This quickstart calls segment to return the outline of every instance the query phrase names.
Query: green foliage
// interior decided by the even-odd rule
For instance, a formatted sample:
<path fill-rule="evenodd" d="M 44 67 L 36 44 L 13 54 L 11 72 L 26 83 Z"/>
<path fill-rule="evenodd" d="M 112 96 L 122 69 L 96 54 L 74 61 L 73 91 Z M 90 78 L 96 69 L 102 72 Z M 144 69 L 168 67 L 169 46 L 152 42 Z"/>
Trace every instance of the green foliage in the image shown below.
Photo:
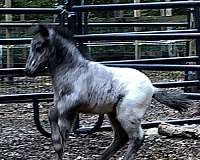
<path fill-rule="evenodd" d="M 44 8 L 56 6 L 54 5 L 59 1 L 57 0 L 30 0 L 32 1 L 28 0 L 12 0 L 12 8 L 38 8 L 42 7 Z M 31 15 L 25 15 L 25 19 L 28 20 L 39 20 L 37 19 L 44 20 L 49 18 L 49 16 L 47 15 L 35 15 L 29 14 Z M 19 21 L 20 19 L 20 15 L 12 15 L 13 22 L 14 21 Z M 5 0 L 1 0 L 3 1 L 0 1 L 0 7 L 3 8 L 5 4 Z M 0 14 L 2 15 L 0 15 L 0 20 L 3 21 L 5 20 L 5 15 Z"/>
<path fill-rule="evenodd" d="M 28 0 L 13 0 L 12 2 L 12 6 L 15 7 L 52 7 L 53 4 L 54 6 L 55 2 L 56 4 L 58 0 L 41 0 L 43 1 L 39 0 L 30 0 L 32 1 Z"/>
<path fill-rule="evenodd" d="M 126 10 L 122 12 L 122 20 L 121 17 L 116 17 L 116 12 L 112 11 L 93 12 L 89 13 L 89 22 L 166 22 L 167 18 L 162 17 L 162 19 L 157 19 L 160 14 L 160 9 L 147 9 L 145 10 L 141 10 L 141 17 L 137 18 L 134 18 L 134 10 Z M 112 60 L 117 58 L 120 59 L 134 59 L 134 45 L 123 45 L 121 46 L 108 46 L 104 47 L 100 46 L 96 47 L 91 47 L 90 49 L 93 57 L 97 60 Z M 51 7 L 55 7 L 59 0 L 12 0 L 12 7 L 21 8 L 19 7 L 28 8 L 37 8 L 44 7 L 42 8 Z M 135 27 L 125 27 L 123 28 L 90 28 L 87 33 L 98 33 L 119 32 L 133 32 Z M 158 57 L 161 55 L 161 46 L 156 46 L 144 45 L 140 47 L 141 51 L 146 58 L 153 55 L 153 56 Z M 52 15 L 36 14 L 25 14 L 25 20 L 28 21 L 50 22 L 52 22 L 53 17 Z M 133 3 L 133 0 L 85 0 L 85 4 L 99 4 L 120 3 Z M 27 30 L 27 28 L 21 29 L 14 28 L 11 33 L 11 37 L 30 37 L 30 30 Z M 180 15 L 185 15 L 185 9 L 173 9 L 173 15 Z M 147 31 L 160 30 L 160 27 L 142 27 L 140 31 Z M 142 3 L 153 2 L 159 2 L 165 0 L 141 0 Z M 20 15 L 12 15 L 13 21 L 20 21 Z M 5 15 L 0 14 L 0 21 L 5 21 Z M 184 21 L 184 19 L 178 18 L 176 17 L 171 21 Z M 6 0 L 2 0 L 0 3 L 0 7 L 3 8 Z M 0 32 L 0 36 L 6 36 Z M 75 2 L 79 2 L 82 0 L 75 0 Z M 184 46 L 183 49 L 179 49 L 180 51 L 184 50 Z M 21 52 L 19 49 L 19 53 Z M 184 53 L 184 51 L 180 53 Z"/>

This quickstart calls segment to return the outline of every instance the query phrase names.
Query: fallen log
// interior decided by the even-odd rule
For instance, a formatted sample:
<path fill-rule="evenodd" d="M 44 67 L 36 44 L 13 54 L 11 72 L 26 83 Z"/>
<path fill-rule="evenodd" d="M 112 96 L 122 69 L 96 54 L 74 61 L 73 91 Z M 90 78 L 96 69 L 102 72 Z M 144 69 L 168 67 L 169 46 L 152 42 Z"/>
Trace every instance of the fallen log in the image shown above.
<path fill-rule="evenodd" d="M 200 139 L 200 126 L 194 125 L 188 126 L 190 125 L 186 126 L 181 126 L 173 125 L 166 123 L 161 123 L 158 127 L 158 134 L 172 138 L 187 138 L 196 139 Z"/>

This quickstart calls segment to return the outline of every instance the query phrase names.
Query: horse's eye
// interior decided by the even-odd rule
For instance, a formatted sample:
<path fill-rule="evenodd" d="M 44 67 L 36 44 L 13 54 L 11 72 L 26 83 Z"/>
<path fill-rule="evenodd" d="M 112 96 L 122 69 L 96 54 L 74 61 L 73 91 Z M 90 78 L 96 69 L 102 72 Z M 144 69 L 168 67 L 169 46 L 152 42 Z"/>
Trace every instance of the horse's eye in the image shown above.
<path fill-rule="evenodd" d="M 36 52 L 42 53 L 44 49 L 41 47 L 36 47 Z"/>

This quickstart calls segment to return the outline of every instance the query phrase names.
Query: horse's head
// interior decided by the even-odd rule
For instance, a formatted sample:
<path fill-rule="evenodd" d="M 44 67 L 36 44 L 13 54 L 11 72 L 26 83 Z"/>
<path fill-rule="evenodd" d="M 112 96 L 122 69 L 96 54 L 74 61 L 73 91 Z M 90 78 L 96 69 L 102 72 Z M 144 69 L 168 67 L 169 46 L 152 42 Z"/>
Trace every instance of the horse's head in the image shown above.
<path fill-rule="evenodd" d="M 30 51 L 26 64 L 25 69 L 25 73 L 30 76 L 33 76 L 42 70 L 46 67 L 47 67 L 49 60 L 50 57 L 53 52 L 52 39 L 54 30 L 44 25 L 39 25 L 37 31 L 37 33 L 33 38 L 31 42 L 31 46 Z"/>

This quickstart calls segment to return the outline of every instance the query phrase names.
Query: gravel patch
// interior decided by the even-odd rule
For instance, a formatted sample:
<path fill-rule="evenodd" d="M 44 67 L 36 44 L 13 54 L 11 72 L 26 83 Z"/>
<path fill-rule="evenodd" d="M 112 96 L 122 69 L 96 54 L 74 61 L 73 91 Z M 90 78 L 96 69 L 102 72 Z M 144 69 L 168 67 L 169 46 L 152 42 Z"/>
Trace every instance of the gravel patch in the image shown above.
<path fill-rule="evenodd" d="M 36 129 L 33 119 L 33 113 L 32 104 L 0 104 L 0 160 L 55 160 L 55 154 L 52 147 L 51 139 L 42 136 Z M 200 160 L 200 140 L 186 139 L 177 138 L 175 139 L 157 135 L 147 135 L 143 145 L 137 155 L 136 160 Z M 82 134 L 78 135 L 71 133 L 66 145 L 64 159 L 69 160 L 95 160 L 112 141 L 113 136 L 112 132 L 99 132 L 89 135 L 84 135 Z M 186 113 L 181 114 L 155 101 L 153 101 L 146 114 L 144 121 L 167 120 L 200 117 L 200 111 L 198 102 L 195 102 L 195 106 Z M 41 107 L 41 114 L 40 114 L 42 123 L 45 128 L 49 129 L 47 114 L 47 111 L 50 104 L 43 103 Z M 81 115 L 81 124 L 85 126 L 90 126 L 97 118 L 97 116 L 91 116 Z M 125 146 L 111 159 L 114 160 L 120 159 L 124 156 L 127 146 Z M 169 77 L 161 79 L 158 74 L 157 76 L 151 74 L 151 77 L 154 77 L 153 81 L 161 80 L 165 82 Z M 105 120 L 104 124 L 108 124 L 108 120 Z M 49 87 L 46 91 L 52 91 Z M 179 77 L 175 79 L 181 79 L 182 75 Z M 44 83 L 49 85 L 49 81 Z M 173 75 L 169 76 L 173 78 Z M 14 85 L 11 87 L 15 88 Z"/>

